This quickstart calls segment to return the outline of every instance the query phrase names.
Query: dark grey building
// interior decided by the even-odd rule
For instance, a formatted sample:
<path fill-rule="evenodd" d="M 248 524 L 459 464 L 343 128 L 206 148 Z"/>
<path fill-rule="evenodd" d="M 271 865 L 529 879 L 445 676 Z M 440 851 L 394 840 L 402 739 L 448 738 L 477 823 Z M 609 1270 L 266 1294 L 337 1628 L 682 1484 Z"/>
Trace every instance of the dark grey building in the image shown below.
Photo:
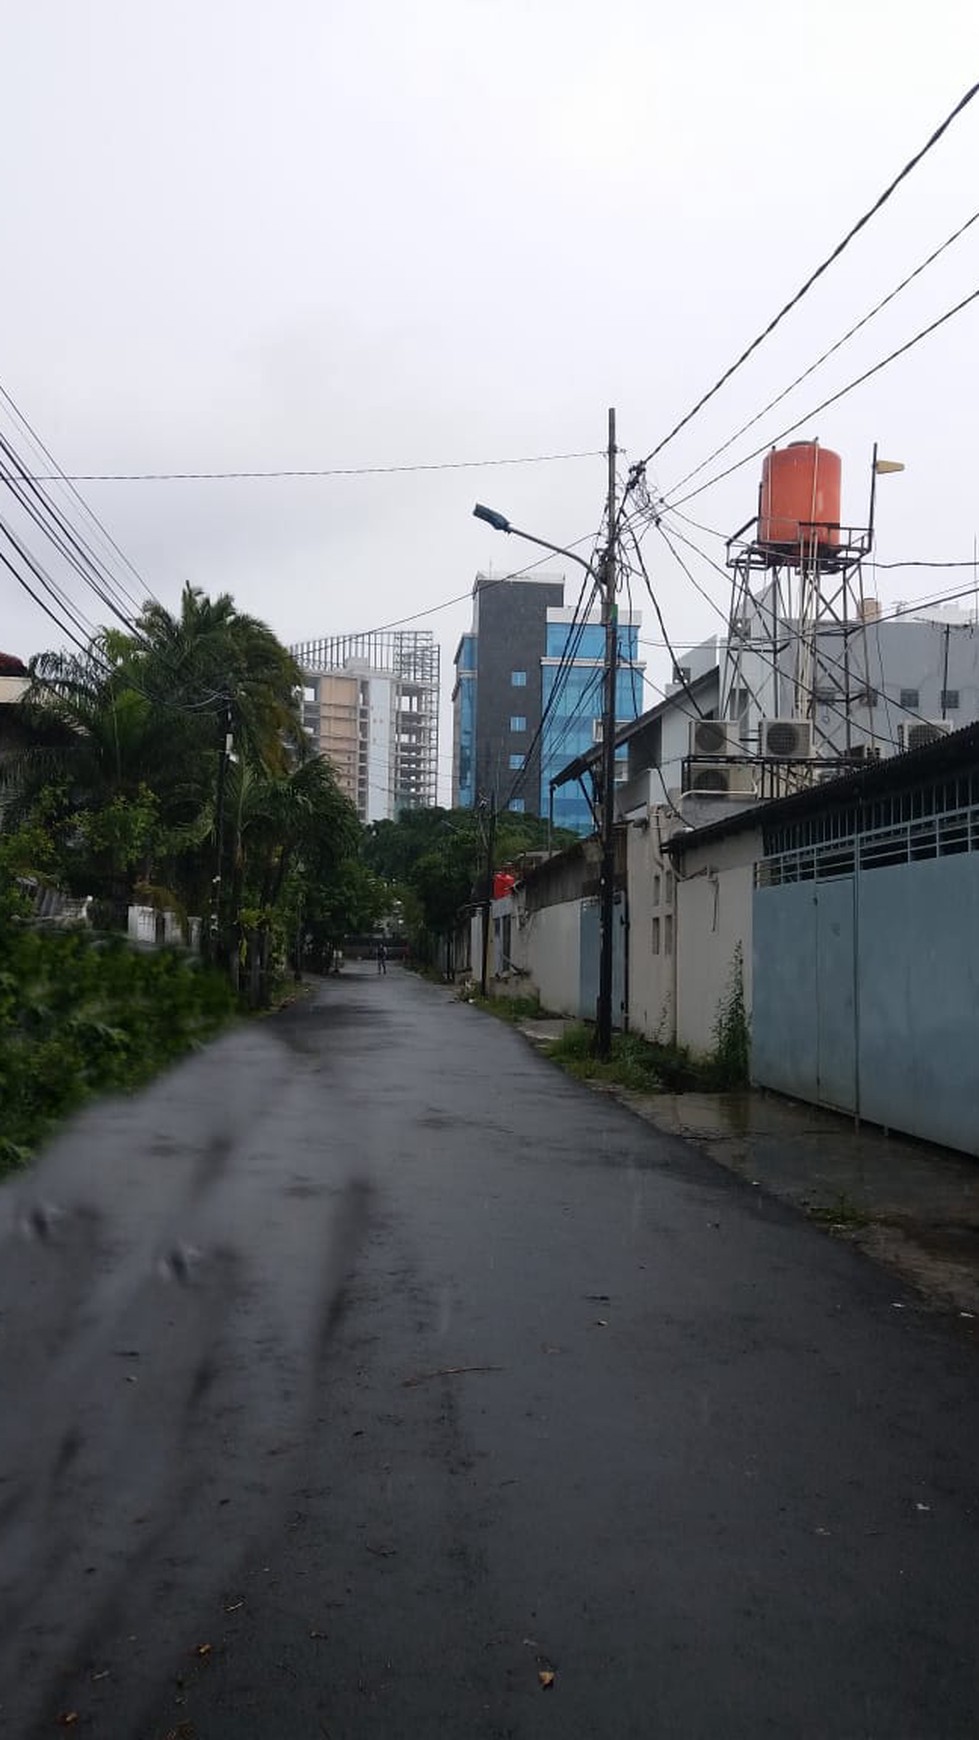
<path fill-rule="evenodd" d="M 536 740 L 542 713 L 542 660 L 546 652 L 548 611 L 564 607 L 564 578 L 547 576 L 532 580 L 500 580 L 479 574 L 475 582 L 472 630 L 461 639 L 455 662 L 453 803 L 466 808 L 495 796 L 501 804 L 509 794 L 512 805 L 536 814 L 540 784 L 540 742 Z"/>
<path fill-rule="evenodd" d="M 554 576 L 512 580 L 479 575 L 475 584 L 472 628 L 460 641 L 455 658 L 453 803 L 465 808 L 494 798 L 498 806 L 552 818 L 556 825 L 586 833 L 594 826 L 587 800 L 578 786 L 566 786 L 552 796 L 552 780 L 567 762 L 600 740 L 605 632 L 597 608 L 581 617 L 577 606 L 564 605 L 564 579 Z M 638 656 L 638 614 L 619 610 L 619 662 L 616 713 L 621 724 L 642 711 L 643 666 Z"/>

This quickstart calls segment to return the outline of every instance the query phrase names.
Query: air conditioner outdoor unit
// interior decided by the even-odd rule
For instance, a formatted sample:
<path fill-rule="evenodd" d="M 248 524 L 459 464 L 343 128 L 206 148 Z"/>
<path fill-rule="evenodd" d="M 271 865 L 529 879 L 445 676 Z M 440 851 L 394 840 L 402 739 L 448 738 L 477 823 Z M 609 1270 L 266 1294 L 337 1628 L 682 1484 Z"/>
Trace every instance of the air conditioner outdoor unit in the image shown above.
<path fill-rule="evenodd" d="M 766 759 L 794 760 L 811 758 L 813 752 L 812 743 L 812 725 L 810 721 L 798 719 L 769 719 L 761 722 L 761 756 Z"/>
<path fill-rule="evenodd" d="M 693 764 L 689 767 L 685 795 L 710 796 L 752 795 L 754 791 L 754 775 L 751 765 L 718 762 Z"/>
<path fill-rule="evenodd" d="M 693 757 L 710 757 L 741 756 L 743 752 L 740 736 L 740 727 L 737 722 L 721 719 L 697 719 L 691 721 L 689 727 L 689 754 Z"/>
<path fill-rule="evenodd" d="M 950 733 L 953 728 L 948 720 L 903 720 L 898 722 L 897 729 L 899 751 L 909 751 L 919 749 L 939 740 Z"/>

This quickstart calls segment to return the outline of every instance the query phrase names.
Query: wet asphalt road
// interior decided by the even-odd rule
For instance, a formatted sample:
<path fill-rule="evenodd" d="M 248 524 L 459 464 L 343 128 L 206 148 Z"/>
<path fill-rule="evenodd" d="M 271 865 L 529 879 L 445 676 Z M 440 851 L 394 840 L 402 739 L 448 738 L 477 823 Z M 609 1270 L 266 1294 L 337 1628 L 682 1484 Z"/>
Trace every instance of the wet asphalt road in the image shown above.
<path fill-rule="evenodd" d="M 303 1140 L 324 1166 L 369 1185 L 367 1226 L 318 1371 L 309 1419 L 274 1506 L 266 1478 L 275 1442 L 249 1450 L 255 1466 L 226 1491 L 209 1472 L 202 1520 L 140 1619 L 85 1644 L 106 1678 L 72 1696 L 80 1733 L 120 1740 L 333 1740 L 711 1737 L 974 1737 L 979 1728 L 979 1373 L 974 1347 L 861 1257 L 535 1056 L 518 1034 L 395 969 L 385 978 L 352 970 L 272 1025 L 305 1083 Z M 207 1570 L 234 1537 L 246 1555 L 207 1589 Z M 214 1417 L 213 1444 L 234 1446 L 235 1423 Z M 275 1154 L 286 1167 L 298 1128 L 294 1112 Z M 196 1607 L 180 1597 L 196 1568 L 204 1577 Z M 258 1331 L 249 1355 L 259 1369 L 269 1349 Z"/>

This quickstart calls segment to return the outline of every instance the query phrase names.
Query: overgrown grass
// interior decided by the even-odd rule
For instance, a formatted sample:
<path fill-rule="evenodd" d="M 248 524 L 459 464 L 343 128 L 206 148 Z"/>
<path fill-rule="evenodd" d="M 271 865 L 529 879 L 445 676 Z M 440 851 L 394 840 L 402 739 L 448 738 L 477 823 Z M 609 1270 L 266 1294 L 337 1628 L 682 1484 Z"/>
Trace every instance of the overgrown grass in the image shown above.
<path fill-rule="evenodd" d="M 713 1064 L 695 1061 L 685 1048 L 651 1042 L 634 1033 L 613 1034 L 611 1058 L 606 1062 L 595 1058 L 593 1029 L 582 1023 L 566 1030 L 562 1036 L 545 1047 L 545 1053 L 577 1079 L 605 1081 L 639 1093 L 711 1091 L 717 1086 Z"/>
<path fill-rule="evenodd" d="M 845 1191 L 830 1199 L 813 1204 L 807 1204 L 807 1210 L 811 1218 L 828 1227 L 836 1227 L 854 1231 L 862 1229 L 869 1224 L 869 1215 Z"/>
<path fill-rule="evenodd" d="M 494 996 L 484 998 L 474 991 L 464 999 L 510 1024 L 517 1025 L 524 1021 L 543 1018 L 546 1012 L 542 1011 L 538 995 L 512 996 Z"/>
<path fill-rule="evenodd" d="M 717 1088 L 730 1090 L 747 1087 L 750 1074 L 750 1031 L 746 1004 L 742 945 L 739 941 L 733 954 L 727 987 L 719 1007 L 714 1029 L 715 1048 L 712 1063 Z"/>
<path fill-rule="evenodd" d="M 99 1094 L 137 1089 L 178 1056 L 215 1033 L 233 1014 L 236 1000 L 222 975 L 171 950 L 136 952 L 121 938 L 44 932 L 12 922 L 0 922 L 0 1173 L 27 1162 L 37 1147 L 61 1120 Z"/>

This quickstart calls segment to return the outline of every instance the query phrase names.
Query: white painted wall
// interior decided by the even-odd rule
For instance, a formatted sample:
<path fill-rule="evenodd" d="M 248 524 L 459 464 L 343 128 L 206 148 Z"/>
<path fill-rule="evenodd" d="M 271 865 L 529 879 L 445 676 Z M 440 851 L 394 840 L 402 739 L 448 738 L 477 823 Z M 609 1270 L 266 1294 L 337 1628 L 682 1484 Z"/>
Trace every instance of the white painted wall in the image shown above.
<path fill-rule="evenodd" d="M 675 880 L 671 861 L 665 851 L 665 840 L 669 831 L 669 814 L 661 809 L 651 809 L 646 827 L 630 827 L 627 837 L 627 891 L 629 922 L 629 1027 L 651 1039 L 670 1042 L 675 1034 Z M 667 916 L 673 919 L 672 927 L 666 924 Z"/>
<path fill-rule="evenodd" d="M 514 928 L 514 960 L 527 968 L 528 978 L 521 980 L 521 989 L 527 992 L 537 991 L 542 1007 L 555 1014 L 577 1017 L 579 1002 L 581 901 L 572 900 L 523 915 L 523 922 Z"/>
<path fill-rule="evenodd" d="M 579 1004 L 581 900 L 571 900 L 531 913 L 526 912 L 523 892 L 519 887 L 514 894 L 492 903 L 488 993 L 530 997 L 536 992 L 543 1008 L 552 1013 L 577 1017 Z M 472 914 L 472 975 L 479 980 L 482 940 L 482 911 Z M 510 918 L 510 961 L 502 960 L 503 919 Z"/>
<path fill-rule="evenodd" d="M 751 1002 L 752 933 L 751 929 L 754 865 L 762 850 L 760 831 L 755 829 L 685 850 L 678 866 L 684 873 L 677 878 L 677 1040 L 696 1053 L 706 1053 L 714 1047 L 714 1030 L 722 1001 L 729 990 L 735 948 L 740 942 L 743 956 L 745 1001 L 750 1015 Z"/>

